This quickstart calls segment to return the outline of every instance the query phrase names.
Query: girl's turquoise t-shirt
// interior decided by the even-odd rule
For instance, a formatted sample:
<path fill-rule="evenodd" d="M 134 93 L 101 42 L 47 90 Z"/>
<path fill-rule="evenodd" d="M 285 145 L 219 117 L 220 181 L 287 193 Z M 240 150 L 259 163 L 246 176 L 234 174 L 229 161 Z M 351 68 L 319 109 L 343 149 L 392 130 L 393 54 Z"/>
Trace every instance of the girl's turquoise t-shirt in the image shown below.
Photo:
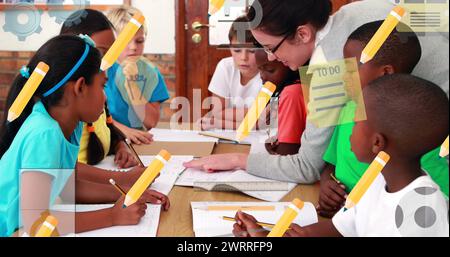
<path fill-rule="evenodd" d="M 3 156 L 0 160 L 0 236 L 9 236 L 17 229 L 21 226 L 19 206 L 19 202 L 20 174 L 24 172 L 23 170 L 31 170 L 45 173 L 53 177 L 50 202 L 51 205 L 64 188 L 76 165 L 83 125 L 81 121 L 70 138 L 70 141 L 67 141 L 58 123 L 49 115 L 42 102 L 37 102 L 34 106 L 32 112 L 20 129 L 7 152 Z"/>

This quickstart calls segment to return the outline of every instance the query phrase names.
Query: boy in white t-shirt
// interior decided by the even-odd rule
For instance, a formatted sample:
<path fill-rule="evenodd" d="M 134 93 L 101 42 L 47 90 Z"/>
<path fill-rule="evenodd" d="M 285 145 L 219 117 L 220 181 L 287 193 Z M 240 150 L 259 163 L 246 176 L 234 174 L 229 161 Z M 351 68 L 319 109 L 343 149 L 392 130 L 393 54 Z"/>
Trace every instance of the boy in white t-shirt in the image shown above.
<path fill-rule="evenodd" d="M 286 233 L 286 236 L 345 236 L 350 237 L 363 236 L 449 236 L 448 207 L 443 194 L 429 176 L 421 169 L 420 162 L 421 156 L 440 146 L 448 135 L 449 123 L 449 101 L 444 91 L 435 84 L 410 75 L 398 74 L 381 77 L 363 89 L 367 115 L 367 120 L 356 123 L 350 140 L 352 149 L 360 162 L 371 163 L 380 151 L 384 151 L 391 156 L 390 160 L 356 206 L 346 211 L 342 209 L 330 220 L 302 228 L 294 223 Z M 239 212 L 236 216 L 237 221 L 233 231 L 236 236 L 263 236 L 267 235 L 252 216 Z"/>
<path fill-rule="evenodd" d="M 245 17 L 239 17 L 234 22 L 231 27 L 229 34 L 231 57 L 223 59 L 219 62 L 208 88 L 215 98 L 214 103 L 216 104 L 211 112 L 201 120 L 202 129 L 221 128 L 236 129 L 236 123 L 239 124 L 254 101 L 262 87 L 262 83 L 256 63 L 254 41 L 250 30 L 245 30 L 245 42 L 242 42 L 244 38 L 240 38 L 240 29 L 248 23 Z"/>

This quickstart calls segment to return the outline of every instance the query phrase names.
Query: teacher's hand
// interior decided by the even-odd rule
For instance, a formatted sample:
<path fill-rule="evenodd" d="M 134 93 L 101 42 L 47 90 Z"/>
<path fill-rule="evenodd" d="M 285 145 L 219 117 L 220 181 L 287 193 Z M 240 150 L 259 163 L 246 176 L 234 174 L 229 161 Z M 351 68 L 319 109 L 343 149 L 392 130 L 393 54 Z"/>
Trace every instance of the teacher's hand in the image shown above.
<path fill-rule="evenodd" d="M 247 169 L 247 162 L 248 154 L 241 154 L 235 153 L 233 154 L 227 154 L 213 155 L 196 160 L 191 161 L 183 164 L 185 168 L 192 168 L 202 170 L 209 172 L 224 171 L 238 169 Z"/>

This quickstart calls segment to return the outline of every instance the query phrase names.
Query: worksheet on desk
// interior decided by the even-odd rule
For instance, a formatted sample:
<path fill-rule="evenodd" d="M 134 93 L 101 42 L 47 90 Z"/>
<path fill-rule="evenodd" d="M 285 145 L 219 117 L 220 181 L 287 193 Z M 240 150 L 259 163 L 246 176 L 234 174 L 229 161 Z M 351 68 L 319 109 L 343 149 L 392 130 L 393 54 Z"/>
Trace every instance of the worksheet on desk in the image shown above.
<path fill-rule="evenodd" d="M 209 206 L 274 206 L 275 210 L 258 211 L 254 210 L 246 211 L 245 212 L 253 216 L 260 222 L 275 224 L 283 214 L 286 208 L 291 203 L 287 202 L 207 202 L 191 202 L 193 221 L 193 228 L 196 237 L 229 237 L 233 236 L 232 232 L 234 223 L 233 221 L 224 220 L 223 217 L 229 217 L 234 218 L 236 214 L 236 211 L 225 211 L 207 210 L 208 205 Z M 318 222 L 318 217 L 313 203 L 305 202 L 305 205 L 296 218 L 293 223 L 303 226 L 311 225 Z"/>
<path fill-rule="evenodd" d="M 250 144 L 257 143 L 263 143 L 268 139 L 268 135 L 267 131 L 263 130 L 260 130 L 256 131 L 251 131 L 247 137 L 242 141 L 239 143 L 241 144 L 252 145 Z M 221 130 L 215 129 L 217 130 L 213 130 L 207 131 L 214 134 L 220 136 L 227 138 L 235 138 L 236 136 L 237 131 L 233 130 Z M 223 140 L 218 140 L 222 143 L 234 143 L 234 142 Z"/>
<path fill-rule="evenodd" d="M 254 176 L 245 171 L 241 170 L 221 172 L 208 173 L 200 170 L 194 169 L 186 169 L 178 179 L 174 185 L 181 186 L 186 186 L 193 187 L 196 182 L 209 182 L 224 185 L 228 182 L 247 183 L 251 184 L 253 182 L 257 183 L 260 182 L 277 182 L 277 181 Z M 268 191 L 269 190 L 259 191 L 254 190 L 250 191 L 240 191 L 243 193 L 258 199 L 274 202 L 280 201 L 280 200 L 296 187 L 296 183 L 279 182 L 286 184 L 286 190 Z"/>
<path fill-rule="evenodd" d="M 180 175 L 185 169 L 183 163 L 193 160 L 193 156 L 172 156 L 160 173 L 160 175 L 151 186 L 150 188 L 166 195 L 168 195 L 174 186 L 176 181 Z M 117 171 L 121 171 L 125 172 L 131 170 L 129 169 L 121 170 L 115 165 L 113 156 L 108 156 L 99 164 L 95 166 L 95 167 L 107 170 Z M 147 156 L 141 155 L 140 158 L 145 165 L 149 165 L 153 160 L 155 156 Z"/>
<path fill-rule="evenodd" d="M 161 209 L 161 205 L 157 205 L 147 204 L 147 208 L 145 216 L 143 217 L 138 225 L 126 226 L 117 226 L 76 234 L 76 237 L 156 237 L 159 224 L 160 215 Z M 98 210 L 112 207 L 114 205 L 108 204 L 104 204 L 100 205 L 76 205 L 76 212 L 85 212 Z"/>
<path fill-rule="evenodd" d="M 218 143 L 220 139 L 199 135 L 200 131 L 190 130 L 176 130 L 164 129 L 154 128 L 149 131 L 153 136 L 153 140 L 159 142 L 211 142 Z"/>

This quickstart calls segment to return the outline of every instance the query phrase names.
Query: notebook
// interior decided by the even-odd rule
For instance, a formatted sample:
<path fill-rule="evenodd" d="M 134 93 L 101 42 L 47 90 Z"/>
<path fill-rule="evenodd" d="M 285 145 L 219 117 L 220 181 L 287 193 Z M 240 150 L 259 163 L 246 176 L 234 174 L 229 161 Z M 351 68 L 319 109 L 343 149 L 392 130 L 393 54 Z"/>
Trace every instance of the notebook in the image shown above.
<path fill-rule="evenodd" d="M 117 226 L 76 234 L 76 237 L 156 237 L 160 218 L 161 206 L 157 205 L 147 204 L 147 208 L 145 216 L 143 217 L 138 225 L 128 226 Z M 85 212 L 98 210 L 112 207 L 114 205 L 108 204 L 103 205 L 76 205 L 77 212 Z"/>
<path fill-rule="evenodd" d="M 228 186 L 233 186 L 229 189 L 234 189 L 252 197 L 263 200 L 275 202 L 279 201 L 297 186 L 295 183 L 290 183 L 272 180 L 254 176 L 242 170 L 221 172 L 209 173 L 195 169 L 186 169 L 181 175 L 176 182 L 175 185 L 180 186 L 197 187 L 208 190 L 214 190 L 214 187 L 225 188 Z M 254 189 L 257 188 L 255 184 L 259 185 L 263 185 L 263 184 L 276 187 L 272 192 L 265 187 L 263 190 Z M 204 187 L 200 185 L 204 185 L 209 187 Z"/>

